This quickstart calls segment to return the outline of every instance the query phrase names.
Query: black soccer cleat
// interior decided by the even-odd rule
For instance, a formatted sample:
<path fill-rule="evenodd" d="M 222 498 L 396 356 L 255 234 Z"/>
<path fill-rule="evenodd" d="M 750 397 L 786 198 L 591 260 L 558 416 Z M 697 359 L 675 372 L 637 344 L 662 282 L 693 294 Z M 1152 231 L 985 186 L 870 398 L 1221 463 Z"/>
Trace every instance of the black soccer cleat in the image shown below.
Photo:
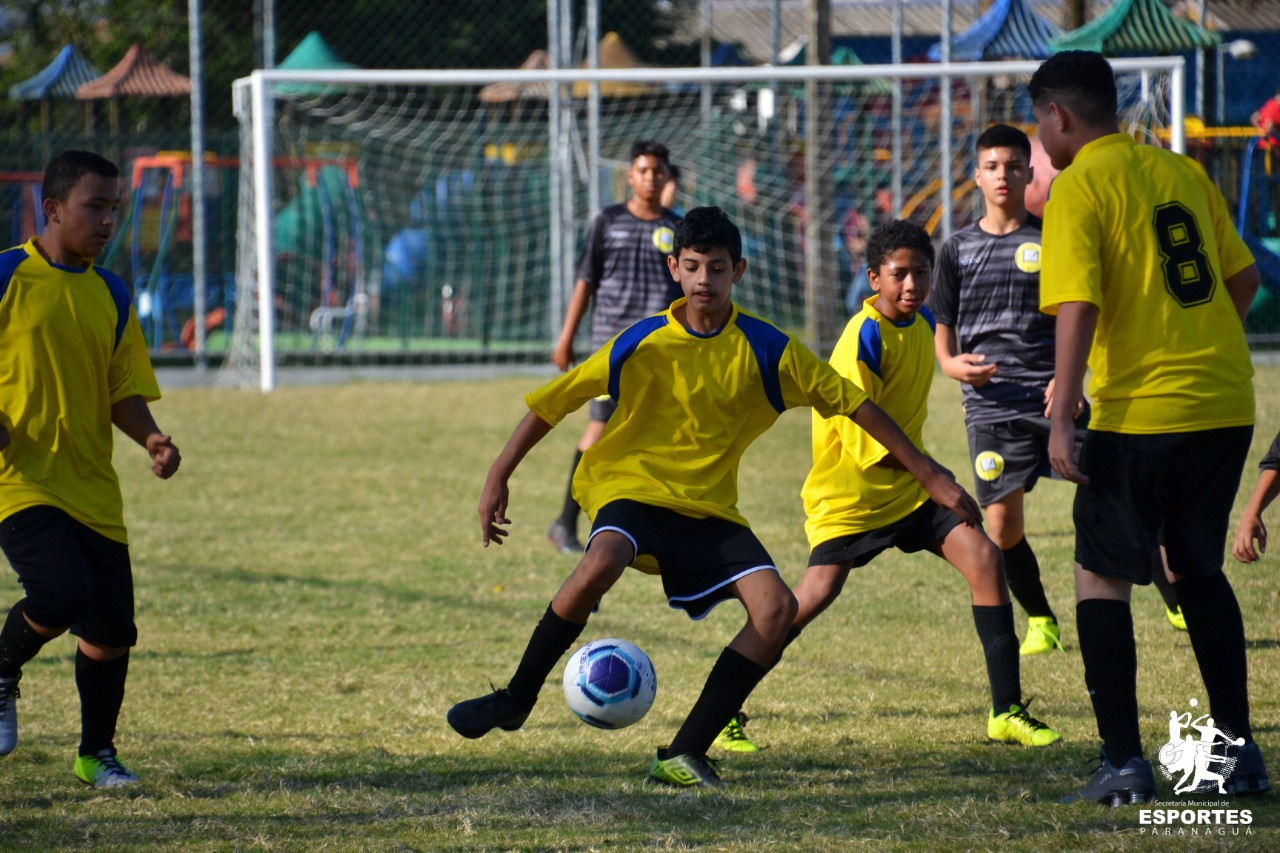
<path fill-rule="evenodd" d="M 447 714 L 447 721 L 458 734 L 469 739 L 480 738 L 496 727 L 510 732 L 521 729 L 533 707 L 524 707 L 504 688 L 483 696 L 461 702 L 452 707 Z"/>
<path fill-rule="evenodd" d="M 1255 742 L 1249 742 L 1239 746 L 1230 743 L 1225 746 L 1225 754 L 1228 760 L 1234 759 L 1234 765 L 1225 784 L 1227 794 L 1238 796 L 1256 795 L 1268 792 L 1271 788 L 1268 774 L 1259 748 Z"/>
<path fill-rule="evenodd" d="M 1131 758 L 1118 768 L 1111 764 L 1104 752 L 1096 758 L 1100 763 L 1089 782 L 1082 790 L 1062 799 L 1061 803 L 1092 802 L 1111 807 L 1146 803 L 1154 799 L 1156 791 L 1153 770 L 1150 762 L 1139 756 Z"/>

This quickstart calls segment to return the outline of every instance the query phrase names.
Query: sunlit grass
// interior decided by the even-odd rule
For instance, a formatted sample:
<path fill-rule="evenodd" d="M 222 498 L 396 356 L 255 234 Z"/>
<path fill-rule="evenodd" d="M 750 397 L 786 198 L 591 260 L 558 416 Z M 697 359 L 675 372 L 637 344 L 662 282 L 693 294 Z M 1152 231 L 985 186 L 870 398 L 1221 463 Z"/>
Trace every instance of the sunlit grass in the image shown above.
<path fill-rule="evenodd" d="M 741 609 L 728 604 L 696 624 L 666 606 L 657 579 L 630 572 L 607 598 L 583 637 L 623 636 L 649 652 L 659 673 L 658 701 L 646 720 L 622 732 L 598 732 L 575 721 L 552 683 L 523 730 L 464 742 L 443 721 L 448 706 L 506 681 L 533 626 L 571 564 L 545 542 L 582 421 L 572 418 L 532 453 L 512 483 L 513 537 L 502 548 L 481 549 L 475 506 L 485 471 L 523 411 L 521 395 L 537 381 L 526 378 L 467 382 L 391 383 L 281 389 L 272 395 L 204 388 L 176 389 L 154 408 L 185 454 L 182 473 L 167 484 L 152 479 L 136 446 L 118 448 L 135 563 L 140 630 L 117 746 L 146 783 L 136 790 L 104 794 L 82 788 L 69 773 L 79 730 L 69 639 L 58 640 L 28 666 L 23 683 L 21 746 L 0 762 L 0 848 L 388 849 L 709 848 L 720 849 L 1145 849 L 1157 843 L 1139 834 L 1137 811 L 1058 806 L 1056 800 L 1084 781 L 1097 740 L 1079 659 L 1071 598 L 1071 489 L 1043 482 L 1030 497 L 1028 527 L 1070 653 L 1027 659 L 1022 681 L 1037 714 L 1065 732 L 1067 744 L 1038 752 L 985 744 L 986 683 L 964 582 L 934 556 L 888 553 L 852 577 L 841 600 L 803 635 L 750 701 L 750 734 L 769 749 L 720 765 L 731 786 L 722 792 L 674 792 L 643 784 L 648 758 L 679 726 L 718 652 L 741 624 Z M 799 580 L 806 555 L 798 493 L 808 462 L 808 413 L 792 412 L 749 451 L 742 472 L 742 508 L 793 584 Z M 1144 739 L 1151 756 L 1167 734 L 1167 713 L 1203 691 L 1186 636 L 1169 629 L 1153 588 L 1134 593 Z M 1280 753 L 1280 637 L 1273 555 L 1252 569 L 1229 564 L 1249 629 L 1255 732 L 1274 764 Z M 935 455 L 970 482 L 958 388 L 938 375 L 926 437 Z M 1280 846 L 1280 809 L 1270 799 L 1254 803 L 1253 837 L 1195 838 L 1196 846 Z M 1255 462 L 1280 426 L 1280 369 L 1260 371 Z M 0 583 L 0 605 L 16 599 L 20 590 L 9 572 Z M 1257 477 L 1251 461 L 1238 502 L 1241 506 Z"/>

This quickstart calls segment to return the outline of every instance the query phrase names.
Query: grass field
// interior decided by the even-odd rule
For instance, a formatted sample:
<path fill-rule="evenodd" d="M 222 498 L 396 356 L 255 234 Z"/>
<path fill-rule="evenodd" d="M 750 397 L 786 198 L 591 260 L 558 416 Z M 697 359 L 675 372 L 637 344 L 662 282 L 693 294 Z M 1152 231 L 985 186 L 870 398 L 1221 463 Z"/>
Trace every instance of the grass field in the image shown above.
<path fill-rule="evenodd" d="M 576 415 L 535 450 L 512 483 L 513 536 L 503 548 L 481 549 L 475 506 L 486 469 L 523 411 L 521 396 L 536 379 L 283 388 L 271 395 L 207 388 L 174 389 L 154 409 L 185 453 L 181 474 L 167 484 L 151 477 L 138 447 L 118 447 L 135 563 L 139 633 L 117 745 L 144 785 L 106 794 L 83 788 L 69 772 L 79 732 L 70 639 L 59 639 L 25 669 L 19 749 L 0 761 L 0 849 L 564 849 L 705 848 L 726 850 L 967 849 L 1056 850 L 1280 848 L 1280 807 L 1273 798 L 1232 804 L 1252 809 L 1252 834 L 1152 838 L 1141 833 L 1140 810 L 1057 805 L 1057 799 L 1085 782 L 1098 745 L 1077 647 L 1071 592 L 1070 488 L 1044 482 L 1029 499 L 1029 528 L 1069 652 L 1025 660 L 1023 683 L 1037 714 L 1065 733 L 1064 746 L 1036 751 L 985 744 L 986 683 L 964 583 L 955 571 L 931 556 L 889 553 L 852 577 L 841 600 L 801 638 L 749 702 L 750 732 L 768 750 L 720 764 L 724 791 L 681 792 L 644 785 L 646 762 L 681 722 L 720 649 L 741 624 L 740 608 L 730 603 L 696 624 L 666 606 L 658 580 L 632 572 L 610 594 L 582 638 L 622 636 L 648 651 L 660 677 L 657 703 L 642 723 L 618 732 L 595 731 L 572 718 L 560 695 L 557 671 L 524 729 L 464 742 L 443 721 L 449 705 L 505 683 L 533 626 L 571 563 L 548 546 L 543 533 L 558 506 L 581 420 Z M 748 453 L 742 471 L 742 508 L 794 584 L 806 555 L 798 490 L 808 467 L 808 412 L 791 412 Z M 1168 714 L 1204 694 L 1186 635 L 1168 627 L 1154 588 L 1134 593 L 1145 745 L 1150 758 L 1166 738 Z M 1249 627 L 1255 733 L 1275 768 L 1280 767 L 1280 629 L 1275 552 L 1256 567 L 1229 566 Z M 926 437 L 936 456 L 958 472 L 968 471 L 958 386 L 938 375 Z M 1256 462 L 1280 424 L 1280 368 L 1258 373 L 1259 429 L 1238 504 L 1254 486 Z M 0 607 L 21 593 L 7 570 L 0 582 Z M 1176 799 L 1162 779 L 1160 799 Z"/>

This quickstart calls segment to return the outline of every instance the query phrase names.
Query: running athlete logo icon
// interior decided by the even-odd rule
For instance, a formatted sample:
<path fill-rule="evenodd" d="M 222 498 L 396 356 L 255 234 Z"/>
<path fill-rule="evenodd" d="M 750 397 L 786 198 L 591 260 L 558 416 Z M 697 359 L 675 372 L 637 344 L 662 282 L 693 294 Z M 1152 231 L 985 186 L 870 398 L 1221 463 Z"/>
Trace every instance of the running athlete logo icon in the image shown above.
<path fill-rule="evenodd" d="M 1244 744 L 1244 738 L 1233 738 L 1230 732 L 1217 728 L 1212 717 L 1206 714 L 1193 718 L 1193 711 L 1182 712 L 1169 711 L 1169 741 L 1160 748 L 1158 755 L 1163 775 L 1170 780 L 1181 774 L 1174 786 L 1174 793 L 1226 793 L 1224 784 L 1234 768 L 1236 759 L 1226 756 L 1224 746 L 1229 745 L 1240 746 Z M 1199 703 L 1195 697 L 1189 699 L 1189 706 L 1194 709 Z"/>
<path fill-rule="evenodd" d="M 974 466 L 976 475 L 983 480 L 989 482 L 994 481 L 1002 475 L 1005 465 L 1003 458 L 999 453 L 992 451 L 983 451 L 975 457 Z"/>

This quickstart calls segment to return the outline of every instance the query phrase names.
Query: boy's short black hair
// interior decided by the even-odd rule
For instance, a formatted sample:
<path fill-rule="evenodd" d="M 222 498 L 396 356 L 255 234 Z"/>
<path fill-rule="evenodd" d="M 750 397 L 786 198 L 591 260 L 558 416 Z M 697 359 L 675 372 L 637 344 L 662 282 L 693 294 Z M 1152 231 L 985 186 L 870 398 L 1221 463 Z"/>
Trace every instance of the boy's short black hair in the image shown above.
<path fill-rule="evenodd" d="M 629 162 L 633 163 L 638 157 L 649 155 L 657 158 L 670 169 L 669 151 L 666 145 L 656 140 L 649 139 L 636 141 L 631 148 Z"/>
<path fill-rule="evenodd" d="M 880 267 L 888 256 L 900 249 L 916 249 L 925 254 L 931 266 L 935 263 L 935 251 L 929 234 L 921 227 L 906 220 L 892 220 L 881 224 L 873 229 L 867 240 L 866 256 L 868 269 L 878 276 Z"/>
<path fill-rule="evenodd" d="M 42 183 L 42 198 L 66 201 L 82 176 L 86 174 L 93 174 L 108 178 L 118 178 L 120 174 L 116 165 L 109 160 L 93 152 L 77 150 L 68 150 L 59 154 L 52 159 L 45 170 Z"/>
<path fill-rule="evenodd" d="M 1118 102 L 1114 71 L 1102 54 L 1090 51 L 1072 50 L 1056 54 L 1044 61 L 1033 75 L 1028 85 L 1028 92 L 1034 105 L 1041 107 L 1050 100 L 1060 102 L 1085 123 L 1091 126 L 1103 126 L 1115 120 L 1118 110 Z"/>
<path fill-rule="evenodd" d="M 1029 163 L 1031 158 L 1031 145 L 1027 134 L 1021 130 L 1006 124 L 997 123 L 990 126 L 978 137 L 974 149 L 975 153 L 980 155 L 984 151 L 995 148 L 1007 148 L 1020 151 L 1024 156 L 1026 162 Z"/>
<path fill-rule="evenodd" d="M 676 226 L 672 251 L 672 256 L 679 258 L 681 250 L 686 248 L 706 255 L 716 248 L 726 248 L 735 266 L 742 256 L 742 244 L 741 231 L 719 207 L 700 207 L 690 210 Z"/>

